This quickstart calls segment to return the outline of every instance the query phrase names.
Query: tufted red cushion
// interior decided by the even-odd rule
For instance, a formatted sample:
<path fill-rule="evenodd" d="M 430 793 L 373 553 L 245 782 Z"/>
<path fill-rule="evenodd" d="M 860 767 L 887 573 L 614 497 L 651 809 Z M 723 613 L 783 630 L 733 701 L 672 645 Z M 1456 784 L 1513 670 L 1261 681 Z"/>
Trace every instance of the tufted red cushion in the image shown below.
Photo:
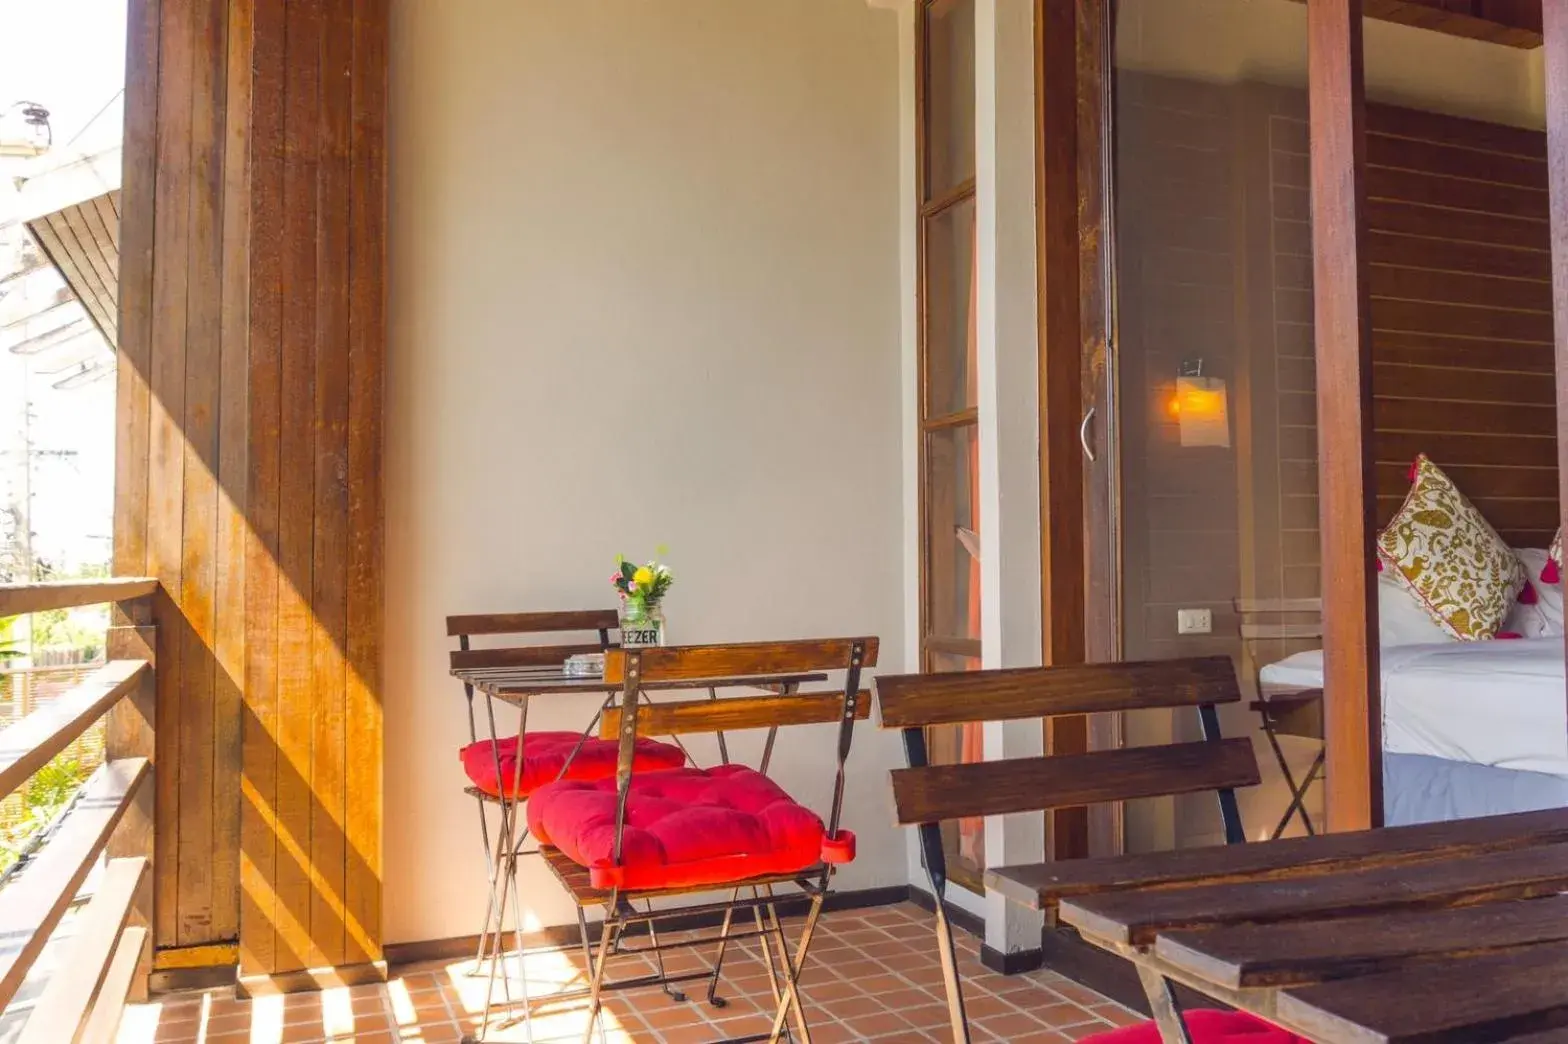
<path fill-rule="evenodd" d="M 578 732 L 531 732 L 526 735 L 526 754 L 519 790 L 525 799 L 542 785 L 555 781 L 582 736 Z M 490 796 L 500 796 L 503 785 L 510 798 L 516 773 L 517 736 L 513 735 L 500 740 L 493 745 L 500 755 L 500 781 L 497 780 L 496 760 L 490 740 L 480 741 L 461 748 L 459 755 L 465 772 L 474 785 Z M 616 742 L 590 737 L 572 760 L 564 778 L 596 780 L 614 776 L 619 747 Z M 635 766 L 637 771 L 655 771 L 680 767 L 685 760 L 682 750 L 672 745 L 639 738 L 636 743 Z"/>
<path fill-rule="evenodd" d="M 617 794 L 615 780 L 563 781 L 540 787 L 528 804 L 529 829 L 542 844 L 551 845 L 586 868 L 595 887 L 637 889 L 729 883 L 764 874 L 793 872 L 824 861 L 843 862 L 853 858 L 852 836 L 843 831 L 838 839 L 826 842 L 824 824 L 815 813 L 797 803 L 772 780 L 749 767 L 730 765 L 705 770 L 690 768 L 633 776 L 626 814 L 621 866 L 613 862 Z"/>
<path fill-rule="evenodd" d="M 1194 1044 L 1311 1044 L 1310 1040 L 1290 1033 L 1256 1017 L 1245 1013 L 1195 1009 L 1182 1014 Z M 1161 1044 L 1161 1036 L 1155 1023 L 1150 1021 L 1082 1038 L 1079 1044 Z"/>

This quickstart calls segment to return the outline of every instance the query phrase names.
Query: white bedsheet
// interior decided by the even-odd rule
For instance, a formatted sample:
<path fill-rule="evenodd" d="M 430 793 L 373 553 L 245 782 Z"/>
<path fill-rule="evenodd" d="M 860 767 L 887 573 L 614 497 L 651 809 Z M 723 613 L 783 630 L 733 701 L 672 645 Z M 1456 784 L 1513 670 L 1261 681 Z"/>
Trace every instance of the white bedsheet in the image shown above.
<path fill-rule="evenodd" d="M 1568 705 L 1562 637 L 1386 647 L 1381 651 L 1383 686 L 1383 748 L 1388 753 L 1422 755 L 1503 768 L 1568 776 Z M 1304 652 L 1263 668 L 1264 689 L 1316 687 L 1322 685 L 1322 652 Z"/>

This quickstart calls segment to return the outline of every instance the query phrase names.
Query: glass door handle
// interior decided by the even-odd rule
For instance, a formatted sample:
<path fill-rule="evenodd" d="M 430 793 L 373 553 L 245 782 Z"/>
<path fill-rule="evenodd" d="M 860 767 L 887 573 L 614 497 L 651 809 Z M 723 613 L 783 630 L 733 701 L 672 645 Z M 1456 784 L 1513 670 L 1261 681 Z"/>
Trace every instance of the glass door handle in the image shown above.
<path fill-rule="evenodd" d="M 1080 442 L 1083 452 L 1088 461 L 1092 463 L 1096 461 L 1096 455 L 1090 443 L 1089 437 L 1090 427 L 1096 412 L 1096 407 L 1091 406 L 1082 419 L 1079 432 Z"/>

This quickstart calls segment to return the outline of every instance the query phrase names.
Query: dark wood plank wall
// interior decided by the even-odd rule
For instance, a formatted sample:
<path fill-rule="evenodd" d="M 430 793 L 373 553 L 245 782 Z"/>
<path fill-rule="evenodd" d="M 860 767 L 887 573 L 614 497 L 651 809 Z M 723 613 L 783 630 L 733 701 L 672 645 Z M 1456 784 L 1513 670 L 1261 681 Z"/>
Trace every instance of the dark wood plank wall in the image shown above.
<path fill-rule="evenodd" d="M 155 575 L 164 583 L 158 607 L 158 799 L 155 942 L 168 964 L 183 963 L 171 950 L 220 954 L 237 941 L 243 973 L 263 976 L 314 967 L 363 964 L 380 959 L 381 390 L 384 354 L 384 160 L 387 0 L 132 0 L 124 199 L 115 568 L 124 575 Z"/>
<path fill-rule="evenodd" d="M 1368 110 L 1368 248 L 1373 336 L 1375 453 L 1379 524 L 1393 516 L 1408 489 L 1408 468 L 1416 453 L 1425 452 L 1443 466 L 1501 534 L 1516 546 L 1545 547 L 1556 526 L 1557 488 L 1550 273 L 1544 135 L 1538 132 L 1372 104 Z M 1274 274 L 1273 300 L 1252 299 L 1272 316 L 1279 405 L 1279 593 L 1287 597 L 1316 596 L 1317 542 L 1315 383 L 1312 366 L 1306 130 L 1303 98 L 1297 93 L 1263 91 L 1253 112 L 1267 123 Z"/>

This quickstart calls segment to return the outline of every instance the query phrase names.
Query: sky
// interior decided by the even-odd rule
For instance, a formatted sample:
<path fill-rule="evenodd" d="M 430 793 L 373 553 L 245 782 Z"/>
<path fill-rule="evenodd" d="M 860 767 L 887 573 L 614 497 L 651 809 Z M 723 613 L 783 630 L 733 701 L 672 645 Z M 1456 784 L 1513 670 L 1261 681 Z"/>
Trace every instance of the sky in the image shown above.
<path fill-rule="evenodd" d="M 50 111 L 55 143 L 64 144 L 87 124 L 123 87 L 125 71 L 125 46 L 126 0 L 0 0 L 0 112 L 21 100 L 40 103 Z"/>
<path fill-rule="evenodd" d="M 112 511 L 115 395 L 113 379 L 63 391 L 52 386 L 83 357 L 103 358 L 109 347 L 94 333 L 97 345 L 76 343 L 33 356 L 18 356 L 0 348 L 0 502 L 14 504 L 25 495 L 30 502 L 36 552 L 65 568 L 106 560 Z M 52 163 L 78 150 L 97 150 L 117 143 L 123 114 L 120 97 L 124 79 L 126 0 L 0 0 L 0 115 L 19 101 L 37 102 L 49 110 L 55 148 L 42 162 Z M 63 283 L 50 271 L 13 285 L 1 311 L 21 305 L 18 294 L 47 294 Z M 0 157 L 0 226 L 10 209 L 13 178 L 29 161 Z M 0 265 L 12 259 L 17 229 L 0 229 Z M 6 332 L 5 343 L 40 331 L 23 328 Z"/>

